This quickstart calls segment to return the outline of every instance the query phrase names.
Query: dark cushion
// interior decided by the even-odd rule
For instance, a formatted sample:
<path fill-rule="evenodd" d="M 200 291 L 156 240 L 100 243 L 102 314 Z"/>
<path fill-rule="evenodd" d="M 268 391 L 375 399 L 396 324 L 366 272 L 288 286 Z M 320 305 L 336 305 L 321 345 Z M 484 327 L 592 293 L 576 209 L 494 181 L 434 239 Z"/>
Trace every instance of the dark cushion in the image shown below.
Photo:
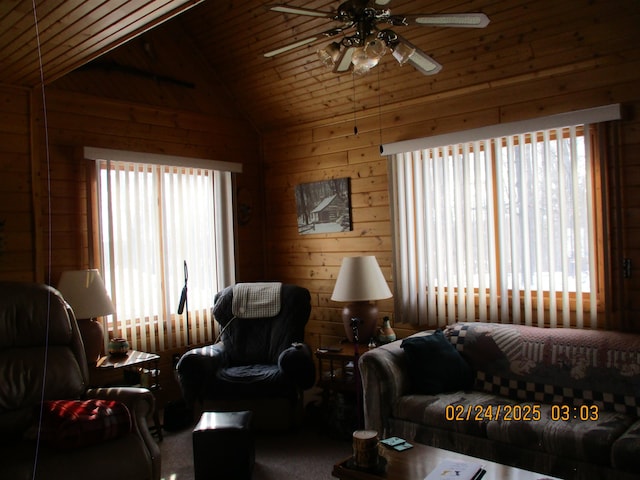
<path fill-rule="evenodd" d="M 441 330 L 437 330 L 430 335 L 408 337 L 402 341 L 401 345 L 407 357 L 409 368 L 408 374 L 414 392 L 424 394 L 434 394 L 472 388 L 473 373 L 471 368 L 457 350 L 444 336 Z"/>
<path fill-rule="evenodd" d="M 45 401 L 42 405 L 42 419 L 40 429 L 40 440 L 49 446 L 64 449 L 83 447 L 119 437 L 132 431 L 132 423 L 130 413 L 125 404 L 112 400 L 91 399 L 89 400 L 63 400 Z"/>

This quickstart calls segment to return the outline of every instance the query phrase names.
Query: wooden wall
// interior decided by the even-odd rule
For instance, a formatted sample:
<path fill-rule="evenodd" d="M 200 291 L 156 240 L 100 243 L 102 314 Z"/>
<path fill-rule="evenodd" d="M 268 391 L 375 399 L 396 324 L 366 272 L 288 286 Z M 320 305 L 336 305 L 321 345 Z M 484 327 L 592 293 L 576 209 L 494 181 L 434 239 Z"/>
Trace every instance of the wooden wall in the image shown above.
<path fill-rule="evenodd" d="M 91 258 L 87 200 L 89 164 L 82 156 L 82 146 L 90 146 L 240 162 L 245 172 L 237 176 L 237 188 L 254 192 L 257 198 L 262 198 L 258 160 L 258 137 L 249 125 L 234 114 L 215 116 L 164 107 L 154 107 L 51 88 L 46 90 L 46 136 L 43 129 L 44 119 L 41 97 L 19 89 L 0 86 L 0 259 L 0 280 L 43 282 L 56 285 L 63 270 L 85 268 L 97 265 Z M 259 280 L 263 276 L 262 205 L 257 200 L 253 205 L 253 217 L 249 223 L 238 228 L 238 276 L 244 280 Z M 180 395 L 172 373 L 172 356 L 183 353 L 183 349 L 164 351 L 160 363 L 163 388 L 159 405 Z"/>
<path fill-rule="evenodd" d="M 499 80 L 481 82 L 473 75 L 459 76 L 447 88 L 434 81 L 434 93 L 417 100 L 377 108 L 373 102 L 368 110 L 315 122 L 282 131 L 266 132 L 263 138 L 267 218 L 268 274 L 309 287 L 313 297 L 313 313 L 308 329 L 309 341 L 314 345 L 325 342 L 319 337 L 344 335 L 340 315 L 342 304 L 332 302 L 330 298 L 342 258 L 349 255 L 375 254 L 390 285 L 392 249 L 387 163 L 379 154 L 379 144 L 496 124 L 620 102 L 625 106 L 626 117 L 620 124 L 620 150 L 612 152 L 607 177 L 610 194 L 607 205 L 609 264 L 604 266 L 611 287 L 607 315 L 601 327 L 625 330 L 640 330 L 640 323 L 634 318 L 640 307 L 640 275 L 634 271 L 631 279 L 623 279 L 619 266 L 625 257 L 640 263 L 639 209 L 640 123 L 635 113 L 640 107 L 640 34 L 629 23 L 618 31 L 613 23 L 607 27 L 582 19 L 563 19 L 563 31 L 579 33 L 588 42 L 567 40 L 562 46 L 547 47 L 561 49 L 566 65 L 551 68 L 542 57 L 532 61 L 512 61 L 507 76 Z M 334 234 L 298 235 L 296 227 L 294 188 L 299 183 L 349 176 L 352 187 L 353 232 Z M 378 90 L 376 75 L 357 79 L 354 95 Z M 417 327 L 407 324 L 395 324 L 396 332 L 402 337 L 416 331 Z M 393 301 L 379 301 L 380 313 L 393 316 Z M 542 31 L 529 44 L 544 42 Z M 556 61 L 549 52 L 548 63 Z M 625 39 L 626 45 L 611 40 Z M 358 127 L 358 134 L 354 135 L 354 122 Z M 499 60 L 500 50 L 493 54 Z"/>
<path fill-rule="evenodd" d="M 0 278 L 56 281 L 62 269 L 88 266 L 91 261 L 87 232 L 86 165 L 78 151 L 86 145 L 242 161 L 246 171 L 237 177 L 242 197 L 251 210 L 249 221 L 238 228 L 239 280 L 275 279 L 302 284 L 312 292 L 314 308 L 308 330 L 310 343 L 318 345 L 321 336 L 343 336 L 339 305 L 329 300 L 341 260 L 346 255 L 375 254 L 390 285 L 392 250 L 387 163 L 379 154 L 379 144 L 619 102 L 628 112 L 619 129 L 621 144 L 607 173 L 610 193 L 607 211 L 610 260 L 606 266 L 612 293 L 606 327 L 638 331 L 635 315 L 640 309 L 640 276 L 622 279 L 620 267 L 623 257 L 640 264 L 640 123 L 634 115 L 640 105 L 640 32 L 637 28 L 637 9 L 627 0 L 624 4 L 636 17 L 620 18 L 618 12 L 601 2 L 595 9 L 564 16 L 561 25 L 527 4 L 516 3 L 521 13 L 508 33 L 493 32 L 477 61 L 451 58 L 437 77 L 412 76 L 411 87 L 422 88 L 428 93 L 417 99 L 401 90 L 407 86 L 393 84 L 394 70 L 382 86 L 376 73 L 348 82 L 358 108 L 348 115 L 344 106 L 351 98 L 322 98 L 307 95 L 300 107 L 326 112 L 326 117 L 293 127 L 265 130 L 248 121 L 222 80 L 224 72 L 213 72 L 184 34 L 169 25 L 121 48 L 98 63 L 62 78 L 47 88 L 47 138 L 41 128 L 44 122 L 40 92 L 0 85 L 0 221 Z M 351 178 L 353 231 L 339 234 L 298 235 L 296 225 L 294 187 L 300 183 L 343 177 Z M 109 71 L 107 60 L 171 78 L 177 82 L 158 82 L 123 71 Z M 380 302 L 381 315 L 393 316 L 393 299 Z M 411 325 L 394 325 L 401 337 L 417 329 Z M 330 109 L 332 104 L 341 104 L 340 114 L 334 115 Z M 143 54 L 151 46 L 156 56 Z M 386 95 L 380 103 L 376 92 Z M 526 34 L 517 33 L 526 24 Z"/>
<path fill-rule="evenodd" d="M 27 90 L 0 85 L 0 173 L 0 245 L 0 280 L 8 280 L 29 281 L 34 279 L 33 274 L 35 266 L 34 249 L 35 241 L 32 216 L 33 202 L 31 185 L 32 181 L 31 175 L 30 94 Z"/>
<path fill-rule="evenodd" d="M 246 173 L 237 176 L 238 186 L 251 185 L 260 177 L 254 174 L 257 154 L 257 137 L 243 122 L 222 117 L 218 119 L 198 113 L 151 107 L 52 89 L 47 96 L 51 190 L 52 276 L 54 284 L 63 270 L 89 264 L 87 224 L 86 180 L 88 163 L 81 156 L 81 147 L 90 146 L 238 162 L 243 163 Z M 257 256 L 260 265 L 262 256 L 254 244 L 249 252 L 240 251 L 240 276 L 247 270 L 254 272 L 254 262 L 246 263 Z M 48 230 L 44 222 L 48 219 L 47 204 L 43 201 L 41 205 L 44 236 L 46 242 Z M 254 242 L 260 230 L 249 233 Z M 46 184 L 40 186 L 44 195 Z"/>

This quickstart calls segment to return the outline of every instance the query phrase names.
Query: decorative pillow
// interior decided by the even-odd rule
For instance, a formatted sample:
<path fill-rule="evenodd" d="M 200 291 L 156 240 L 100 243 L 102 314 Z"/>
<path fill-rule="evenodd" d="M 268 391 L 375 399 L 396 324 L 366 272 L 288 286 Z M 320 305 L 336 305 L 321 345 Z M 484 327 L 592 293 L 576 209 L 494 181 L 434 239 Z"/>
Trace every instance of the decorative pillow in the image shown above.
<path fill-rule="evenodd" d="M 130 413 L 125 404 L 112 400 L 90 399 L 88 400 L 63 400 L 45 401 L 42 405 L 42 419 L 40 433 L 40 440 L 50 446 L 63 449 L 77 448 L 94 444 L 122 436 L 132 431 L 132 422 Z"/>
<path fill-rule="evenodd" d="M 473 382 L 473 373 L 471 368 L 457 350 L 444 336 L 442 330 L 436 330 L 433 334 L 406 338 L 402 341 L 401 345 L 407 357 L 409 368 L 408 374 L 415 393 L 428 394 L 435 394 L 452 391 L 470 389 Z"/>

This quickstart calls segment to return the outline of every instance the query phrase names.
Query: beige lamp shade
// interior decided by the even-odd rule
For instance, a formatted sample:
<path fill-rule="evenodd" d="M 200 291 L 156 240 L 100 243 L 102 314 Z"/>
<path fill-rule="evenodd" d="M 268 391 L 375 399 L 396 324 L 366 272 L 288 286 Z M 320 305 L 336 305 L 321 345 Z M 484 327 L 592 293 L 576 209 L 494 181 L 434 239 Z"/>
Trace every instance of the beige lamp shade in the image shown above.
<path fill-rule="evenodd" d="M 111 314 L 115 312 L 115 308 L 105 288 L 102 277 L 97 269 L 82 270 L 66 271 L 62 273 L 58 286 L 59 291 L 72 308 L 77 319 L 88 319 Z"/>
<path fill-rule="evenodd" d="M 384 299 L 392 297 L 392 294 L 381 271 L 375 256 L 359 256 L 357 257 L 344 257 L 342 263 L 331 299 L 340 302 L 367 301 Z"/>
<path fill-rule="evenodd" d="M 97 361 L 102 355 L 104 343 L 104 333 L 101 323 L 93 320 L 97 317 L 111 314 L 115 312 L 115 308 L 105 288 L 103 280 L 96 268 L 87 270 L 65 271 L 61 276 L 58 289 L 66 301 L 71 307 L 78 322 L 78 328 L 83 341 L 87 362 L 91 365 L 95 365 Z"/>
<path fill-rule="evenodd" d="M 343 309 L 342 315 L 345 332 L 349 341 L 366 344 L 375 334 L 378 311 L 376 305 L 369 302 L 392 297 L 392 293 L 389 289 L 375 256 L 360 256 L 356 257 L 344 257 L 331 299 L 340 302 L 349 302 Z"/>

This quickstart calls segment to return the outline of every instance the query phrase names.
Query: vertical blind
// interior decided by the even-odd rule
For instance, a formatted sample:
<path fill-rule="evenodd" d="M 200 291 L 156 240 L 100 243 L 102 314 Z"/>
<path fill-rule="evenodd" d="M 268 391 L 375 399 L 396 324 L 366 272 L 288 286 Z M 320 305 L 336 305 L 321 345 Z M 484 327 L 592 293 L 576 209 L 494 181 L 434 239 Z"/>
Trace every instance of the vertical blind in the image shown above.
<path fill-rule="evenodd" d="M 440 326 L 457 321 L 493 321 L 556 326 L 596 326 L 597 310 L 596 257 L 590 144 L 587 126 L 571 126 L 396 153 L 390 159 L 394 229 L 396 311 L 401 321 Z"/>
<path fill-rule="evenodd" d="M 97 170 L 102 266 L 105 283 L 116 306 L 117 313 L 108 319 L 106 327 L 113 335 L 126 337 L 134 348 L 146 351 L 157 351 L 194 342 L 212 341 L 215 337 L 214 324 L 210 311 L 215 293 L 233 282 L 235 274 L 231 173 L 207 169 L 121 161 L 99 160 L 96 164 Z M 176 314 L 185 278 L 184 262 L 188 265 L 188 326 L 186 311 L 181 316 Z"/>

